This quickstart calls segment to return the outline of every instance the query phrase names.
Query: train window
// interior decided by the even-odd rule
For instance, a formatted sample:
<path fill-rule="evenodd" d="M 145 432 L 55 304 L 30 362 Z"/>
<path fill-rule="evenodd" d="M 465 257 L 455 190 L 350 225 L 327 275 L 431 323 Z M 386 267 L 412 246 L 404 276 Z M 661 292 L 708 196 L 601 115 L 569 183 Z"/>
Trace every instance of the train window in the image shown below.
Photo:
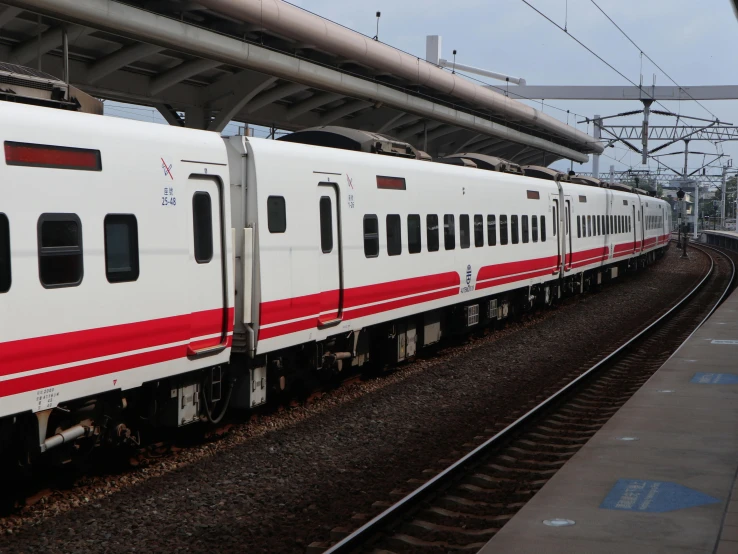
<path fill-rule="evenodd" d="M 0 293 L 8 292 L 11 285 L 11 268 L 10 247 L 9 224 L 9 220 L 5 214 L 0 213 Z"/>
<path fill-rule="evenodd" d="M 487 237 L 489 246 L 496 246 L 496 215 L 487 215 Z"/>
<path fill-rule="evenodd" d="M 270 233 L 284 233 L 286 230 L 286 209 L 284 197 L 278 196 L 269 196 L 267 200 L 267 211 L 268 229 Z"/>
<path fill-rule="evenodd" d="M 401 232 L 401 219 L 399 215 L 395 214 L 391 214 L 386 216 L 387 246 L 388 255 L 393 256 L 399 255 L 402 253 Z"/>
<path fill-rule="evenodd" d="M 577 216 L 577 237 L 580 238 L 581 238 L 581 221 L 580 216 Z"/>
<path fill-rule="evenodd" d="M 426 216 L 427 236 L 427 247 L 429 252 L 435 252 L 439 250 L 439 223 L 438 216 L 434 214 L 430 214 Z"/>
<path fill-rule="evenodd" d="M 597 217 L 597 236 L 602 235 L 601 217 L 599 214 Z"/>
<path fill-rule="evenodd" d="M 556 236 L 558 223 L 557 212 L 555 205 L 553 208 L 553 236 Z"/>
<path fill-rule="evenodd" d="M 137 226 L 137 221 L 135 215 L 125 214 L 108 214 L 104 220 L 105 257 L 106 265 L 106 277 L 110 283 L 137 281 L 139 274 L 139 260 Z"/>
<path fill-rule="evenodd" d="M 378 257 L 379 251 L 379 243 L 378 220 L 376 215 L 365 215 L 363 219 L 364 245 L 364 250 L 366 258 L 371 258 Z"/>
<path fill-rule="evenodd" d="M 83 274 L 82 227 L 79 217 L 75 214 L 42 214 L 38 220 L 37 229 L 38 239 L 39 273 L 40 281 L 44 287 L 49 288 L 77 286 L 82 282 Z"/>
<path fill-rule="evenodd" d="M 464 214 L 465 215 L 460 215 L 460 248 L 470 248 L 470 225 L 469 216 Z"/>
<path fill-rule="evenodd" d="M 416 253 L 420 253 L 422 248 L 421 239 L 421 223 L 420 216 L 416 214 L 412 214 L 407 216 L 408 245 L 409 253 L 413 254 Z"/>
<path fill-rule="evenodd" d="M 519 234 L 518 215 L 510 215 L 510 222 L 511 240 L 512 244 L 519 244 Z"/>
<path fill-rule="evenodd" d="M 610 233 L 609 220 L 609 216 L 605 215 L 604 217 L 603 215 L 604 223 L 603 221 L 604 225 L 605 234 L 609 235 Z"/>
<path fill-rule="evenodd" d="M 506 215 L 500 215 L 499 219 L 500 235 L 500 245 L 508 245 L 508 223 Z"/>
<path fill-rule="evenodd" d="M 541 242 L 545 242 L 547 237 L 546 232 L 546 223 L 545 216 L 542 215 L 540 218 L 540 238 Z"/>
<path fill-rule="evenodd" d="M 208 263 L 212 260 L 213 252 L 212 223 L 212 214 L 211 197 L 207 192 L 199 191 L 193 195 L 192 205 L 193 207 L 193 220 L 194 252 L 196 263 Z"/>
<path fill-rule="evenodd" d="M 534 216 L 531 217 L 531 221 L 532 241 L 534 242 L 538 242 L 538 217 L 534 215 Z"/>
<path fill-rule="evenodd" d="M 591 236 L 591 216 L 585 216 L 587 217 L 587 221 L 585 229 L 586 229 L 585 236 Z"/>
<path fill-rule="evenodd" d="M 454 215 L 446 214 L 444 217 L 444 245 L 446 250 L 451 250 L 455 249 L 455 226 Z"/>
<path fill-rule="evenodd" d="M 474 233 L 475 247 L 480 247 L 484 246 L 484 219 L 482 215 L 474 215 Z"/>
<path fill-rule="evenodd" d="M 522 243 L 529 243 L 529 219 L 527 215 L 521 216 L 522 230 Z"/>
<path fill-rule="evenodd" d="M 320 229 L 321 249 L 323 253 L 328 253 L 332 252 L 333 246 L 333 236 L 332 213 L 332 203 L 330 197 L 324 196 L 320 198 L 319 204 L 320 224 Z"/>

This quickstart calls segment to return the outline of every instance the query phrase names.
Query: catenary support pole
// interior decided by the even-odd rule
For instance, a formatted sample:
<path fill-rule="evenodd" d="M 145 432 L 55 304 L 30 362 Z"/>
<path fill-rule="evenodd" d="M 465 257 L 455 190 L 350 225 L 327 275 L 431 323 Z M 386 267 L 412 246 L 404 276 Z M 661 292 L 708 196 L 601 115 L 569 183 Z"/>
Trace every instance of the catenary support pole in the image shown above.
<path fill-rule="evenodd" d="M 599 141 L 601 138 L 601 120 L 599 115 L 595 115 L 593 120 L 594 126 L 593 130 L 593 134 L 595 141 L 599 143 Z M 598 178 L 599 176 L 599 170 L 600 154 L 594 152 L 593 156 L 592 167 L 593 177 Z"/>

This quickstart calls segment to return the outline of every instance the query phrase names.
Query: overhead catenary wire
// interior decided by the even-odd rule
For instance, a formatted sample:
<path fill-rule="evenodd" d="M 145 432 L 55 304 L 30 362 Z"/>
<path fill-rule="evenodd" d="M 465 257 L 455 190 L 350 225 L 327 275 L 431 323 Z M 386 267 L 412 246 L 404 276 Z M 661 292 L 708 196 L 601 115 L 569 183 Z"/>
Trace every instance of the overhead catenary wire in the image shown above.
<path fill-rule="evenodd" d="M 651 100 L 666 110 L 667 108 L 646 91 L 647 90 L 633 81 L 622 72 L 589 47 L 563 27 L 533 5 L 527 0 L 520 0 L 549 22 L 576 42 L 608 67 L 634 86 L 649 96 Z"/>
<path fill-rule="evenodd" d="M 595 0 L 590 0 L 595 7 L 606 17 L 635 48 L 639 50 L 641 56 L 644 56 L 660 71 L 676 86 L 692 100 L 694 101 L 715 119 L 718 120 L 717 116 L 701 103 L 689 94 L 687 90 L 682 87 L 664 70 L 639 46 L 631 38 L 597 3 Z"/>

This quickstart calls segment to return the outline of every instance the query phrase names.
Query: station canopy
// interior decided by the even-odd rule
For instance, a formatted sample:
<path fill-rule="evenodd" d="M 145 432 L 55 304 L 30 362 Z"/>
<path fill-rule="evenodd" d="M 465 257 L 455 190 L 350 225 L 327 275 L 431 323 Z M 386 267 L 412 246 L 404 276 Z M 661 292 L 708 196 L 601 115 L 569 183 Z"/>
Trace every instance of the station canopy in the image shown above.
<path fill-rule="evenodd" d="M 519 164 L 546 165 L 563 158 L 585 163 L 589 154 L 602 152 L 602 145 L 590 136 L 542 112 L 394 48 L 278 0 L 172 0 L 115 2 L 108 0 L 8 0 L 0 6 L 0 61 L 32 67 L 57 77 L 63 77 L 63 35 L 67 35 L 71 85 L 95 97 L 155 107 L 170 124 L 221 132 L 230 121 L 292 131 L 331 125 L 363 130 L 394 138 L 435 156 L 476 153 L 495 156 Z"/>

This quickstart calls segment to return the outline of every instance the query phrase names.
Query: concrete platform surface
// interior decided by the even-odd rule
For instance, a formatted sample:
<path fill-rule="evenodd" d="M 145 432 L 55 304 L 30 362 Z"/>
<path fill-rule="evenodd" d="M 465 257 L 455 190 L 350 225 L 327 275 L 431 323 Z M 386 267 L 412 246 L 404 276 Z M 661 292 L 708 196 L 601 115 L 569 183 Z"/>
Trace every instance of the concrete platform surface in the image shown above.
<path fill-rule="evenodd" d="M 682 553 L 738 554 L 738 344 L 738 295 L 736 291 L 704 326 L 692 336 L 616 414 L 524 507 L 480 552 L 484 554 L 516 553 L 551 554 L 637 554 Z"/>

